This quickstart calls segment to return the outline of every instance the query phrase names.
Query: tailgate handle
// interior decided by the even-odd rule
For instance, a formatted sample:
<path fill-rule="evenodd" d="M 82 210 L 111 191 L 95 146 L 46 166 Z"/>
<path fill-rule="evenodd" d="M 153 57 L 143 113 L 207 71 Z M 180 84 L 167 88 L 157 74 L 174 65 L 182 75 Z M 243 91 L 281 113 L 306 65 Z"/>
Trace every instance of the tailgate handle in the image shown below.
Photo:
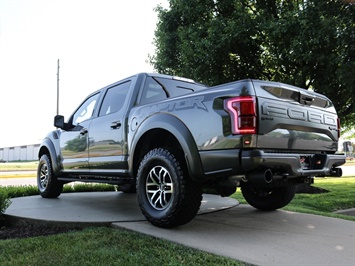
<path fill-rule="evenodd" d="M 303 95 L 301 99 L 304 101 L 305 105 L 306 104 L 314 101 L 314 98 L 312 97 L 304 96 Z"/>

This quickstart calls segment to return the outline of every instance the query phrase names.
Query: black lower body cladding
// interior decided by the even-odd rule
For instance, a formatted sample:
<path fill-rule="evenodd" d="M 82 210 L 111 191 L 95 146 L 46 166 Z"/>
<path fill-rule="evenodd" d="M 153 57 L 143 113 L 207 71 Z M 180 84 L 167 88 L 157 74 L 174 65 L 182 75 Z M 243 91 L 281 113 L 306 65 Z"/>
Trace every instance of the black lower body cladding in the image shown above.
<path fill-rule="evenodd" d="M 267 152 L 258 149 L 250 150 L 228 149 L 226 150 L 200 151 L 200 155 L 205 175 L 205 179 L 217 178 L 223 176 L 242 176 L 251 173 L 255 176 L 262 176 L 269 180 L 275 177 L 289 178 L 315 176 L 341 176 L 341 169 L 337 167 L 345 163 L 345 155 L 341 154 L 314 154 Z"/>
<path fill-rule="evenodd" d="M 254 150 L 250 151 L 242 151 L 241 162 L 242 167 L 245 172 L 252 171 L 256 169 L 263 169 L 265 170 L 269 169 L 273 172 L 275 172 L 279 175 L 285 177 L 329 176 L 338 176 L 342 173 L 337 167 L 345 163 L 345 156 L 341 154 L 303 154 L 281 153 L 269 153 L 259 150 Z"/>

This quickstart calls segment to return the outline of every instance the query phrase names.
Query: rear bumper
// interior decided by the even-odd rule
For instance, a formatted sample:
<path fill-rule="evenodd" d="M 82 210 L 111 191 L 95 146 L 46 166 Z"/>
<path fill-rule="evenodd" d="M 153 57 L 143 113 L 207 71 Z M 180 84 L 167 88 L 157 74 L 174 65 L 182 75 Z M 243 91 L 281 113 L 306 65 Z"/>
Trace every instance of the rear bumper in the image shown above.
<path fill-rule="evenodd" d="M 335 168 L 344 164 L 346 160 L 345 154 L 300 154 L 278 153 L 267 153 L 261 150 L 253 150 L 251 151 L 242 151 L 241 156 L 241 165 L 244 172 L 254 171 L 258 169 L 269 169 L 275 172 L 283 173 L 289 177 L 326 176 L 339 176 L 339 172 Z"/>

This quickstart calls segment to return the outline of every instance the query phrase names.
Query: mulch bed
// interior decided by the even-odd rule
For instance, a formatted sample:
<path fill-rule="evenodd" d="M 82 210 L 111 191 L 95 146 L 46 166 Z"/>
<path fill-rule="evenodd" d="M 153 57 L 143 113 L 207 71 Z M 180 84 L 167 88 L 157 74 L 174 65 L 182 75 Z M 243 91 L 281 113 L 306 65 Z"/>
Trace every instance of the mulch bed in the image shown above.
<path fill-rule="evenodd" d="M 28 223 L 24 222 L 18 222 L 14 224 L 10 224 L 5 218 L 0 218 L 0 240 L 8 239 L 23 238 L 52 235 L 57 234 L 66 233 L 72 231 L 76 231 L 83 229 L 79 227 L 64 227 L 51 225 L 35 224 Z"/>
<path fill-rule="evenodd" d="M 305 194 L 315 194 L 328 193 L 329 191 L 325 189 L 308 185 L 309 184 L 298 184 L 296 187 L 296 193 Z"/>

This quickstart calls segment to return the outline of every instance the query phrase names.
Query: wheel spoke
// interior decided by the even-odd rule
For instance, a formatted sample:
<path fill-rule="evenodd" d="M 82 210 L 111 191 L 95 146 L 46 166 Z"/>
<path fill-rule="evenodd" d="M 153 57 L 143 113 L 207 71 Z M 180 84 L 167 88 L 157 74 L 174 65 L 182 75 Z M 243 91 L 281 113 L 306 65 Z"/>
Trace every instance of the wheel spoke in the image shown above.
<path fill-rule="evenodd" d="M 162 203 L 161 201 L 161 197 L 162 193 L 160 191 L 158 195 L 159 196 L 157 196 L 155 201 L 153 203 L 154 207 L 159 208 L 159 206 L 164 206 L 160 203 Z M 152 197 L 153 200 L 155 197 Z"/>
<path fill-rule="evenodd" d="M 42 188 L 46 188 L 48 184 L 48 179 L 49 177 L 48 172 L 48 168 L 46 164 L 43 164 L 40 170 L 40 184 Z"/>
<path fill-rule="evenodd" d="M 171 193 L 164 193 L 163 197 L 163 201 L 165 202 L 166 205 L 168 203 L 171 197 Z"/>
<path fill-rule="evenodd" d="M 152 182 L 152 184 L 154 184 L 158 186 L 159 186 L 160 182 L 160 177 L 158 172 L 158 174 L 154 171 L 153 171 L 154 169 L 149 173 L 150 177 L 150 178 Z"/>
<path fill-rule="evenodd" d="M 170 174 L 167 169 L 161 166 L 154 166 L 149 173 L 146 180 L 146 194 L 148 199 L 151 206 L 157 210 L 162 210 L 166 208 L 170 203 L 173 197 L 173 185 L 172 180 Z"/>
<path fill-rule="evenodd" d="M 165 190 L 164 190 L 166 194 L 172 194 L 173 192 L 173 184 L 171 183 L 165 183 Z"/>

